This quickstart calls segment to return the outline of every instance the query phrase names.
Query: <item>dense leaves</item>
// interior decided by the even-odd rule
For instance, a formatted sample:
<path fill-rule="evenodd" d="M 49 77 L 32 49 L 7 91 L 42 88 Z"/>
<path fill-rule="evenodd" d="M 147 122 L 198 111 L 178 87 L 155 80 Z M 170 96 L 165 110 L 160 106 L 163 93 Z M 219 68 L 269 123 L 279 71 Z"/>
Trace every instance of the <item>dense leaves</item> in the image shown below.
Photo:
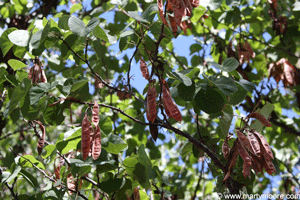
<path fill-rule="evenodd" d="M 267 193 L 294 194 L 299 193 L 299 128 L 300 100 L 299 53 L 300 49 L 299 2 L 271 0 L 251 1 L 210 0 L 206 1 L 190 0 L 148 0 L 108 1 L 104 0 L 86 1 L 40 1 L 15 0 L 0 3 L 0 174 L 1 187 L 0 199 L 151 199 L 217 199 L 217 194 L 258 194 Z"/>

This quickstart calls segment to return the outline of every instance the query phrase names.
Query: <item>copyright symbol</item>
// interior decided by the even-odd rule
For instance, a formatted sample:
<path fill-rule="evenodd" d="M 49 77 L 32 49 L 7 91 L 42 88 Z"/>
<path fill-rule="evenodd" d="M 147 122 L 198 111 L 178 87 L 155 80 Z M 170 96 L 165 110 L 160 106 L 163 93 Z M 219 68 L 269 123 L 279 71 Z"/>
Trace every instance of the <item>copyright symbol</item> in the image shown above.
<path fill-rule="evenodd" d="M 222 199 L 223 195 L 222 193 L 217 193 L 220 199 Z"/>

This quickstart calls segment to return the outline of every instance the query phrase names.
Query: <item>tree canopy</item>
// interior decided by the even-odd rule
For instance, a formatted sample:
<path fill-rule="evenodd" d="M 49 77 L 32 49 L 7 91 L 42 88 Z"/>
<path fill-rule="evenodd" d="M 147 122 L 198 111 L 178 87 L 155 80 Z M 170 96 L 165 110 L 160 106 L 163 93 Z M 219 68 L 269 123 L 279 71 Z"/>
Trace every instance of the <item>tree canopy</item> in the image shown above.
<path fill-rule="evenodd" d="M 43 1 L 37 0 L 5 0 L 0 3 L 0 24 L 2 32 L 0 39 L 0 162 L 1 199 L 132 199 L 219 199 L 223 199 L 225 194 L 299 194 L 299 155 L 300 118 L 300 62 L 300 1 L 256 0 L 96 0 L 92 1 L 66 0 Z M 180 38 L 189 38 L 188 42 L 179 45 L 189 46 L 190 52 L 182 52 L 174 44 Z M 147 82 L 132 82 L 137 77 Z"/>

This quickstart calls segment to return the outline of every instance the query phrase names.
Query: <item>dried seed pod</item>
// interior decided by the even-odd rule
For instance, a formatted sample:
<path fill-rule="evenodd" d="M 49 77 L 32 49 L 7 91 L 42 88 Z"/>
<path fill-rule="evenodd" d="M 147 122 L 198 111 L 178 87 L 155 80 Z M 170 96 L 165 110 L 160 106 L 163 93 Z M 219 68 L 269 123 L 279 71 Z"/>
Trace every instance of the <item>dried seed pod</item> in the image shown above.
<path fill-rule="evenodd" d="M 258 138 L 259 141 L 260 139 L 261 144 L 261 148 L 263 148 L 269 156 L 273 159 L 274 159 L 274 157 L 270 147 L 267 141 L 266 140 L 261 134 L 254 130 L 251 131 L 255 134 L 254 135 Z"/>
<path fill-rule="evenodd" d="M 86 113 L 82 121 L 82 127 L 81 144 L 81 149 L 83 156 L 83 160 L 84 160 L 89 156 L 90 146 L 90 136 L 91 130 L 90 128 L 91 124 Z"/>
<path fill-rule="evenodd" d="M 43 69 L 41 71 L 41 78 L 40 82 L 43 83 L 47 83 L 47 78 Z"/>
<path fill-rule="evenodd" d="M 54 163 L 54 169 L 55 177 L 57 180 L 60 179 L 60 163 L 57 167 L 55 164 L 55 160 Z"/>
<path fill-rule="evenodd" d="M 37 122 L 39 125 L 40 129 L 42 132 L 42 136 L 38 139 L 38 143 L 37 148 L 39 156 L 40 155 L 42 151 L 43 147 L 44 149 L 45 139 L 45 128 L 42 124 L 41 122 L 37 121 Z"/>
<path fill-rule="evenodd" d="M 147 109 L 146 107 L 147 117 L 148 121 L 152 123 L 155 121 L 157 115 L 156 106 L 156 89 L 154 85 L 151 84 L 153 83 L 149 83 L 148 91 L 147 96 Z"/>
<path fill-rule="evenodd" d="M 261 149 L 259 141 L 251 131 L 248 131 L 247 137 L 250 142 L 250 144 L 253 150 L 255 156 L 256 155 L 257 157 L 261 157 Z"/>
<path fill-rule="evenodd" d="M 243 171 L 242 172 L 245 178 L 248 176 L 250 180 L 251 177 L 250 174 L 251 176 L 251 170 L 250 172 L 251 168 L 251 164 L 244 162 L 243 165 Z"/>
<path fill-rule="evenodd" d="M 149 128 L 150 126 L 150 132 L 152 137 L 154 141 L 156 141 L 158 136 L 158 130 L 157 126 L 151 123 L 150 122 Z"/>
<path fill-rule="evenodd" d="M 266 160 L 265 159 L 264 164 L 265 162 L 264 167 L 269 175 L 272 175 L 274 171 L 275 174 L 276 172 L 276 170 L 271 160 Z"/>
<path fill-rule="evenodd" d="M 230 148 L 228 142 L 228 137 L 226 137 L 226 138 L 222 145 L 222 151 L 224 158 L 228 159 L 229 154 L 230 152 Z"/>
<path fill-rule="evenodd" d="M 182 116 L 180 111 L 175 103 L 172 98 L 170 92 L 169 88 L 166 82 L 163 80 L 162 88 L 163 98 L 165 108 L 176 121 L 180 121 L 182 120 Z"/>
<path fill-rule="evenodd" d="M 140 200 L 140 197 L 139 190 L 136 186 L 134 189 L 133 197 L 134 195 L 134 200 Z"/>
<path fill-rule="evenodd" d="M 250 118 L 254 118 L 258 120 L 264 125 L 267 127 L 271 127 L 271 123 L 261 114 L 256 112 L 251 113 L 248 117 Z"/>
<path fill-rule="evenodd" d="M 168 117 L 171 118 L 172 118 L 172 117 L 168 109 L 168 108 L 165 103 L 165 101 L 163 98 L 163 105 L 165 109 L 165 111 Z"/>
<path fill-rule="evenodd" d="M 253 155 L 249 155 L 251 156 L 252 164 L 252 166 L 254 170 L 256 173 L 257 175 L 259 172 L 263 173 L 263 168 L 261 164 L 261 162 L 259 158 Z"/>
<path fill-rule="evenodd" d="M 92 150 L 92 156 L 94 160 L 98 159 L 101 153 L 101 133 L 99 125 L 97 125 L 97 126 L 94 133 L 93 147 Z"/>
<path fill-rule="evenodd" d="M 96 128 L 99 122 L 99 106 L 96 100 L 95 99 L 94 104 L 92 112 L 92 123 L 93 123 Z"/>
<path fill-rule="evenodd" d="M 256 155 L 256 154 L 252 148 L 250 142 L 246 136 L 241 132 L 238 130 L 237 131 L 237 136 L 239 140 L 239 141 L 245 149 L 249 151 L 253 154 Z"/>
<path fill-rule="evenodd" d="M 251 158 L 249 154 L 248 153 L 241 144 L 239 140 L 238 141 L 237 146 L 239 155 L 241 156 L 244 161 L 244 163 L 248 163 L 247 164 L 251 165 Z"/>
<path fill-rule="evenodd" d="M 224 181 L 225 181 L 229 178 L 231 171 L 236 163 L 239 153 L 238 152 L 238 143 L 237 145 L 238 141 L 236 139 L 233 146 L 233 147 L 230 152 L 227 164 L 226 165 L 226 169 L 228 170 L 223 180 Z"/>
<path fill-rule="evenodd" d="M 160 17 L 163 23 L 167 26 L 168 26 L 168 24 L 164 16 L 164 10 L 162 0 L 157 0 L 157 3 Z"/>
<path fill-rule="evenodd" d="M 150 77 L 148 68 L 146 63 L 141 57 L 140 60 L 140 69 L 143 77 L 147 80 L 149 80 Z"/>
<path fill-rule="evenodd" d="M 71 173 L 68 175 L 67 176 L 67 188 L 70 189 L 69 191 L 68 189 L 68 192 L 70 195 L 74 192 L 70 191 L 71 190 L 75 191 L 76 191 L 76 181 L 74 177 L 73 177 Z"/>

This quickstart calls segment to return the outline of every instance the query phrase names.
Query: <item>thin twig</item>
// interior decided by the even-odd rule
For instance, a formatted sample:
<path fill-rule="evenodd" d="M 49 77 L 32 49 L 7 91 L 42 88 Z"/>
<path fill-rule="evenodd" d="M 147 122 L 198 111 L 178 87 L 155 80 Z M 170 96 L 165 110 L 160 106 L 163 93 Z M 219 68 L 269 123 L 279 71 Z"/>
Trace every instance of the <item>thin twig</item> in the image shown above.
<path fill-rule="evenodd" d="M 10 191 L 15 200 L 19 200 L 19 199 L 17 195 L 13 190 L 13 187 L 10 187 L 8 183 L 6 182 L 5 181 L 5 185 Z"/>

